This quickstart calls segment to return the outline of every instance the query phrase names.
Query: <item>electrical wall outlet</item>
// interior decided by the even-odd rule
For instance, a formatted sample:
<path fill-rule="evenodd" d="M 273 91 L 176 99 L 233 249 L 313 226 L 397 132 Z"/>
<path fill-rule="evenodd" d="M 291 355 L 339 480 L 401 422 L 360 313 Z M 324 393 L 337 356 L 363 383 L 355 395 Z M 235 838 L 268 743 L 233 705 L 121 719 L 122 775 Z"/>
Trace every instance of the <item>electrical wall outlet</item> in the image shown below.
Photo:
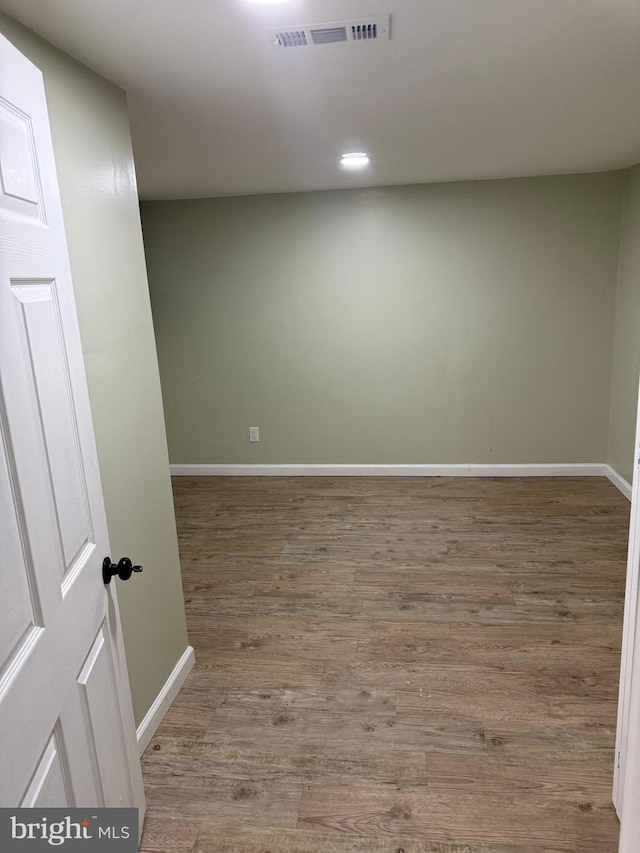
<path fill-rule="evenodd" d="M 249 427 L 249 442 L 259 442 L 259 427 L 255 426 Z"/>

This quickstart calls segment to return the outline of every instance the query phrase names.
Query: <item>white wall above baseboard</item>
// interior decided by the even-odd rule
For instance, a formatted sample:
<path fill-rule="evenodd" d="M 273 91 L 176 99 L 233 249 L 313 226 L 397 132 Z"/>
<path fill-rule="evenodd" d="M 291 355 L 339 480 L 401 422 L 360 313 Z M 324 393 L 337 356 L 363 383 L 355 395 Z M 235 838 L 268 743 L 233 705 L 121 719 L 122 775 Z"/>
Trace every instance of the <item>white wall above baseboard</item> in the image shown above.
<path fill-rule="evenodd" d="M 171 475 L 176 476 L 410 476 L 433 477 L 521 477 L 536 476 L 541 477 L 564 476 L 608 476 L 605 463 L 570 463 L 566 464 L 366 464 L 183 464 L 171 465 Z"/>
<path fill-rule="evenodd" d="M 139 754 L 142 755 L 159 726 L 163 718 L 176 697 L 186 678 L 193 667 L 195 662 L 194 650 L 192 646 L 187 646 L 152 705 L 136 730 Z"/>

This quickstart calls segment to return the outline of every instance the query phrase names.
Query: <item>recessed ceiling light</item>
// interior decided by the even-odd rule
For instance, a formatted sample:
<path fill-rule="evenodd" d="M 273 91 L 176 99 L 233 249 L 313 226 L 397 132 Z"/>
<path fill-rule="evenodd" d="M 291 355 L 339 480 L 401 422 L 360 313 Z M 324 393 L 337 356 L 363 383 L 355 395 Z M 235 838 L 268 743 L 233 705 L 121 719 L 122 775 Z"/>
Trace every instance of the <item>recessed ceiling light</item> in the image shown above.
<path fill-rule="evenodd" d="M 341 156 L 340 165 L 344 168 L 352 170 L 362 169 L 369 165 L 370 161 L 368 155 L 364 152 L 349 152 L 351 153 L 346 153 Z"/>
<path fill-rule="evenodd" d="M 284 3 L 290 0 L 248 0 L 248 2 L 259 5 L 275 5 Z"/>

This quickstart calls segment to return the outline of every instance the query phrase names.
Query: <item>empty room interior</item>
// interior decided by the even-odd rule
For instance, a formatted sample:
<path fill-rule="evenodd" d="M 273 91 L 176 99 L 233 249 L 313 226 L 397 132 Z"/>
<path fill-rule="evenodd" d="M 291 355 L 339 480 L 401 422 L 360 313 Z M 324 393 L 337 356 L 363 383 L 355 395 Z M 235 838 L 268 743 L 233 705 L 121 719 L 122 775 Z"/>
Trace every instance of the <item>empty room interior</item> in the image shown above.
<path fill-rule="evenodd" d="M 135 810 L 143 853 L 640 853 L 640 631 L 636 639 L 640 537 L 636 437 L 640 351 L 640 6 L 636 0 L 189 0 L 91 0 L 0 0 L 0 510 L 2 595 L 9 615 L 0 634 L 0 807 L 18 808 L 128 807 Z M 60 576 L 50 563 L 49 534 L 60 552 Z"/>

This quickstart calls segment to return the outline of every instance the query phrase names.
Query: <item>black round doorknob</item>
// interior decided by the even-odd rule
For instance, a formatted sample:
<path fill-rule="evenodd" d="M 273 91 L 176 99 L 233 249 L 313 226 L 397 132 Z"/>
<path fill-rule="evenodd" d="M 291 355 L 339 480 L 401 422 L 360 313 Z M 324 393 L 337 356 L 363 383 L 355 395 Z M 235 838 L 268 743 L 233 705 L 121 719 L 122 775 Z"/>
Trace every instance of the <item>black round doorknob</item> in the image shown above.
<path fill-rule="evenodd" d="M 137 565 L 133 565 L 131 559 L 127 557 L 121 558 L 117 564 L 112 563 L 110 557 L 105 557 L 102 566 L 102 574 L 104 585 L 110 584 L 112 576 L 117 576 L 122 580 L 127 580 L 131 577 L 132 573 L 138 573 L 143 571 L 142 566 Z"/>

